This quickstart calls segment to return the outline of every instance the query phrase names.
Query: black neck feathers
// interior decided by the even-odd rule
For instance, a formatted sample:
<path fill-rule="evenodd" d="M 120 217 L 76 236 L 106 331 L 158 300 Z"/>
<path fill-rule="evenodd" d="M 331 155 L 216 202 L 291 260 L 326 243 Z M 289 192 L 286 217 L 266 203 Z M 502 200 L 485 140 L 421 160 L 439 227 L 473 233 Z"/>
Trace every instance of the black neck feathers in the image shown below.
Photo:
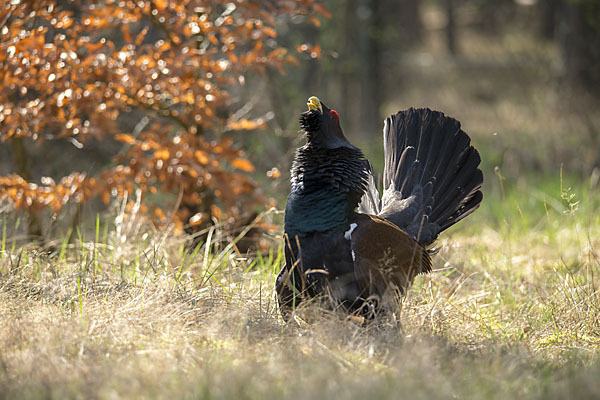
<path fill-rule="evenodd" d="M 286 234 L 297 234 L 347 229 L 349 219 L 357 206 L 367 186 L 369 169 L 369 165 L 360 149 L 346 146 L 334 148 L 324 148 L 315 146 L 310 143 L 298 149 L 291 170 L 291 191 L 286 209 L 285 224 Z"/>

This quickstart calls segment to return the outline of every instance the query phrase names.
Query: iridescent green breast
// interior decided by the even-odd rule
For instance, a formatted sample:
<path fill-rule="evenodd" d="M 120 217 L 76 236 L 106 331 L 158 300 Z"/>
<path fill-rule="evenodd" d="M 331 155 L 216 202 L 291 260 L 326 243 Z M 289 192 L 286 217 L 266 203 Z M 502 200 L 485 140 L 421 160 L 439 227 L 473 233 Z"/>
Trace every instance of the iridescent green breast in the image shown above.
<path fill-rule="evenodd" d="M 340 231 L 345 229 L 366 188 L 369 167 L 361 151 L 354 147 L 343 147 L 331 149 L 319 149 L 306 145 L 298 150 L 291 170 L 291 190 L 286 208 L 285 221 L 285 232 L 292 235 L 313 232 Z"/>

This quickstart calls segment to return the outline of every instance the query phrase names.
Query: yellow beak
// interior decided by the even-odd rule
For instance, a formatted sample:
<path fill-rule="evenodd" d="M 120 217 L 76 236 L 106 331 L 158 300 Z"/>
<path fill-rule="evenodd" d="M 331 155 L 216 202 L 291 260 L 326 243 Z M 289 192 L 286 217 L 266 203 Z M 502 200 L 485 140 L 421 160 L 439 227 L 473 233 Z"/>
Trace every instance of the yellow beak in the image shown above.
<path fill-rule="evenodd" d="M 309 111 L 311 110 L 315 110 L 321 112 L 319 113 L 323 113 L 323 111 L 322 106 L 320 100 L 315 96 L 313 96 L 309 98 L 307 104 Z"/>

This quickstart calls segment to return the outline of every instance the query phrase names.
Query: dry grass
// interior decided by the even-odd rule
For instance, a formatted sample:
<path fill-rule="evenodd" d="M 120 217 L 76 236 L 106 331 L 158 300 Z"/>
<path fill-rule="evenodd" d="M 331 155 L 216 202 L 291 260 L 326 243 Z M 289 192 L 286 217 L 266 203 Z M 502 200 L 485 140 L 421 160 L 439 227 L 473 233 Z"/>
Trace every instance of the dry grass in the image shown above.
<path fill-rule="evenodd" d="M 498 205 L 492 198 L 463 230 L 445 236 L 435 260 L 436 272 L 418 279 L 396 317 L 363 328 L 339 315 L 312 309 L 310 323 L 300 319 L 286 326 L 278 316 L 272 289 L 274 273 L 280 266 L 278 252 L 262 259 L 240 258 L 233 251 L 202 247 L 192 254 L 183 251 L 184 238 L 152 231 L 134 219 L 124 222 L 122 214 L 103 240 L 100 226 L 93 240 L 62 247 L 50 256 L 33 247 L 11 247 L 11 239 L 4 237 L 0 268 L 0 398 L 143 398 L 148 397 L 229 398 L 399 398 L 555 398 L 600 396 L 597 359 L 600 342 L 600 311 L 598 243 L 600 221 L 594 201 L 586 201 L 573 213 L 550 209 L 525 220 L 509 195 L 499 207 L 504 213 L 500 223 L 490 222 L 490 215 Z"/>

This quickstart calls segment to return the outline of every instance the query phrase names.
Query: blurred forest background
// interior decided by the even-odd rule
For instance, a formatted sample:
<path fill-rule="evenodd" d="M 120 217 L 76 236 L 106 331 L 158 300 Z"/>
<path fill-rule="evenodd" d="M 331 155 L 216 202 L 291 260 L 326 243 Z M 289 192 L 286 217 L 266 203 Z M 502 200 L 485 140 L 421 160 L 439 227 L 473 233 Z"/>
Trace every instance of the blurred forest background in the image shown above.
<path fill-rule="evenodd" d="M 288 189 L 288 170 L 296 147 L 302 143 L 297 121 L 308 97 L 315 95 L 337 111 L 348 139 L 365 150 L 379 172 L 382 166 L 381 128 L 386 115 L 411 106 L 437 109 L 460 120 L 482 154 L 488 199 L 501 194 L 503 180 L 527 192 L 548 179 L 558 182 L 560 172 L 579 184 L 597 186 L 600 173 L 600 3 L 595 0 L 337 0 L 289 2 L 159 1 L 136 2 L 6 1 L 2 7 L 0 22 L 0 138 L 0 216 L 10 231 L 19 219 L 28 220 L 13 233 L 44 241 L 90 220 L 115 202 L 148 214 L 157 226 L 174 221 L 177 228 L 196 233 L 216 222 L 232 229 L 253 220 L 257 213 L 272 205 L 283 208 Z"/>

